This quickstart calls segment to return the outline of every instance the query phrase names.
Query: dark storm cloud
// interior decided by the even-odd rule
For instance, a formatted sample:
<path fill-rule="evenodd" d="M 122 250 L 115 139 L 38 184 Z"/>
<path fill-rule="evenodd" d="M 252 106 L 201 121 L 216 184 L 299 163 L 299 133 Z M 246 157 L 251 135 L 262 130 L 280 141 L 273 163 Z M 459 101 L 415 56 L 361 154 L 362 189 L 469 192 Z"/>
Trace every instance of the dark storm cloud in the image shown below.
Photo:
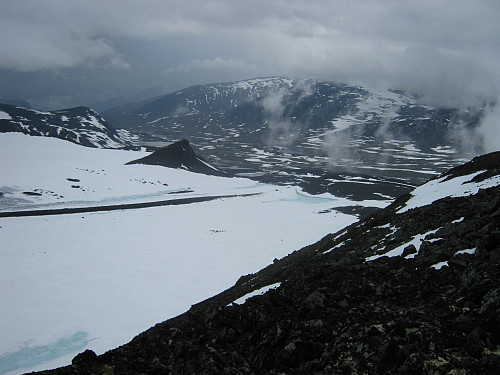
<path fill-rule="evenodd" d="M 396 87 L 418 92 L 430 103 L 442 105 L 466 105 L 485 98 L 498 96 L 500 56 L 500 2 L 493 0 L 466 1 L 462 0 L 405 1 L 397 0 L 275 1 L 271 0 L 211 1 L 109 0 L 105 1 L 27 0 L 7 0 L 2 2 L 0 17 L 0 96 L 19 96 L 43 103 L 72 105 L 93 103 L 121 95 L 130 96 L 149 87 L 158 86 L 157 92 L 180 88 L 190 84 L 239 79 L 276 74 L 306 76 L 381 87 Z"/>

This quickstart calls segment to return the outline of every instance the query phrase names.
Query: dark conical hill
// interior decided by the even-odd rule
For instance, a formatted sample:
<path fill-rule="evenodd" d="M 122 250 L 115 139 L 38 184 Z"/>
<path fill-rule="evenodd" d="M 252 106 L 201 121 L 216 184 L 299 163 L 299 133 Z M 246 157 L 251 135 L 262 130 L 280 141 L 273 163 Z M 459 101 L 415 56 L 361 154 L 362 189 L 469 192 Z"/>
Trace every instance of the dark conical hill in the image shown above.
<path fill-rule="evenodd" d="M 227 174 L 211 166 L 200 157 L 195 154 L 188 140 L 184 139 L 164 147 L 142 158 L 128 162 L 127 165 L 134 164 L 156 165 L 178 169 L 183 169 L 194 172 L 212 175 L 222 176 Z"/>

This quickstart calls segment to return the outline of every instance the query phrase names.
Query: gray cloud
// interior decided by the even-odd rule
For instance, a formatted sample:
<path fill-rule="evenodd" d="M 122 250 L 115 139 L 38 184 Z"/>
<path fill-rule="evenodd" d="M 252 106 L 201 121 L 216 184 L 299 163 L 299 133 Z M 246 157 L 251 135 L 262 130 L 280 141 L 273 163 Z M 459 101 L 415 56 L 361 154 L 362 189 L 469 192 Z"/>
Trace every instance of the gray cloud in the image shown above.
<path fill-rule="evenodd" d="M 283 146 L 293 141 L 298 135 L 298 129 L 291 122 L 289 118 L 283 116 L 286 108 L 284 101 L 286 92 L 283 88 L 277 92 L 273 92 L 262 99 L 261 103 L 266 123 L 269 130 L 269 136 L 267 140 L 269 145 Z"/>
<path fill-rule="evenodd" d="M 331 1 L 266 0 L 215 1 L 113 0 L 102 1 L 88 0 L 73 1 L 55 0 L 5 0 L 0 17 L 0 95 L 23 97 L 39 103 L 48 103 L 50 98 L 63 98 L 66 104 L 88 104 L 118 96 L 131 96 L 154 85 L 158 94 L 190 84 L 239 79 L 277 74 L 319 78 L 380 87 L 402 88 L 422 94 L 425 101 L 439 105 L 472 105 L 487 98 L 498 97 L 500 56 L 500 3 L 495 0 L 425 0 L 414 2 L 393 0 Z"/>
<path fill-rule="evenodd" d="M 477 136 L 481 137 L 482 145 L 484 149 L 484 152 L 491 152 L 500 150 L 500 108 L 497 104 L 497 106 L 491 108 L 487 113 L 479 128 Z"/>
<path fill-rule="evenodd" d="M 257 67 L 242 60 L 229 58 L 227 59 L 217 56 L 214 58 L 192 59 L 172 67 L 167 68 L 162 72 L 166 75 L 183 74 L 188 74 L 194 72 L 205 72 L 222 71 L 227 75 L 228 70 L 236 72 L 257 72 L 259 71 Z"/>

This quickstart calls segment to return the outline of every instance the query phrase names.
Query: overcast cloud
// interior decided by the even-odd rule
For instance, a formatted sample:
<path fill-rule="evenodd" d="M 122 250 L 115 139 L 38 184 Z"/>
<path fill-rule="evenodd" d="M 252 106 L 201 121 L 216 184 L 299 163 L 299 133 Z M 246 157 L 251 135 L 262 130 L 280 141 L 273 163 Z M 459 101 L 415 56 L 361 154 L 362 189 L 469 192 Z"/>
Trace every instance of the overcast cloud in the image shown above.
<path fill-rule="evenodd" d="M 332 80 L 371 86 L 401 88 L 421 93 L 427 103 L 439 105 L 467 105 L 499 95 L 500 73 L 500 0 L 422 0 L 416 1 L 394 0 L 315 0 L 311 1 L 279 0 L 181 0 L 99 0 L 2 0 L 0 16 L 0 97 L 27 99 L 44 107 L 57 108 L 78 105 L 91 105 L 118 97 L 158 95 L 193 84 L 275 75 L 290 75 Z"/>

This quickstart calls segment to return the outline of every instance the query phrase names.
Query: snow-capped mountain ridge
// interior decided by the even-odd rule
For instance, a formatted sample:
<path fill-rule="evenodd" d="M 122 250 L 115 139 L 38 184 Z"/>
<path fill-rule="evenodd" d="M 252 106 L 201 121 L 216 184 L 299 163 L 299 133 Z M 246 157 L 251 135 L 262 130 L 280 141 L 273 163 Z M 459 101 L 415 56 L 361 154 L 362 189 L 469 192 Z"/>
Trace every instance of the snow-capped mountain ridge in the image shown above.
<path fill-rule="evenodd" d="M 0 104 L 0 132 L 19 132 L 36 136 L 42 136 L 60 138 L 89 147 L 106 148 L 119 148 L 130 146 L 133 136 L 127 131 L 122 130 L 118 132 L 95 111 L 86 107 L 77 107 L 69 109 L 50 111 L 43 111 L 4 104 Z"/>
<path fill-rule="evenodd" d="M 463 162 L 462 141 L 480 121 L 481 109 L 463 114 L 459 109 L 435 108 L 419 103 L 418 98 L 401 91 L 372 89 L 332 82 L 281 77 L 275 77 L 233 82 L 193 86 L 164 96 L 140 106 L 121 107 L 103 114 L 115 126 L 157 136 L 167 143 L 186 138 L 199 150 L 209 153 L 208 162 L 221 169 L 231 169 L 244 173 L 261 172 L 276 179 L 278 171 L 289 173 L 291 179 L 300 180 L 297 171 L 303 174 L 315 170 L 321 173 L 330 170 L 397 178 L 416 185 L 438 173 Z"/>
<path fill-rule="evenodd" d="M 291 88 L 297 80 L 290 78 L 277 78 L 263 78 L 231 83 L 225 83 L 201 85 L 193 86 L 163 97 L 147 104 L 141 109 L 137 115 L 144 119 L 148 124 L 152 124 L 169 117 L 158 118 L 158 115 L 172 116 L 189 115 L 203 113 L 222 113 L 232 109 L 243 103 L 266 95 L 281 88 Z"/>

